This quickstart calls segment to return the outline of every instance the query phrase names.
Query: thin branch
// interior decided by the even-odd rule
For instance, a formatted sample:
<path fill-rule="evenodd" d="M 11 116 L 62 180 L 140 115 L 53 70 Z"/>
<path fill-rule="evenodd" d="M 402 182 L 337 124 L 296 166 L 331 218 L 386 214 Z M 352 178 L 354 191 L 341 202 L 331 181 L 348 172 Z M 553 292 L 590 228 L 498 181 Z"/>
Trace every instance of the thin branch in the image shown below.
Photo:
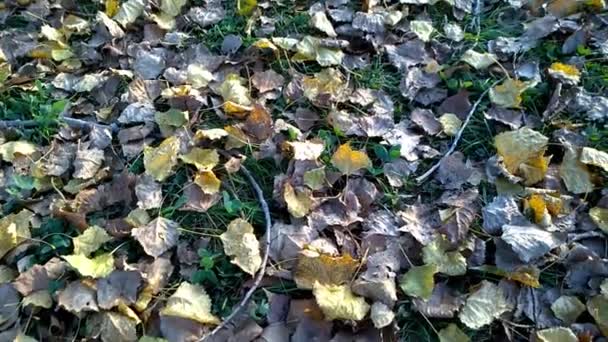
<path fill-rule="evenodd" d="M 270 249 L 271 239 L 270 231 L 272 226 L 269 208 L 264 196 L 262 189 L 248 169 L 241 164 L 240 169 L 246 177 L 253 188 L 256 195 L 257 199 L 261 206 L 263 212 L 266 225 L 266 244 L 262 260 L 261 267 L 257 274 L 253 284 L 239 303 L 233 310 L 230 315 L 223 320 L 221 324 L 216 327 L 212 332 L 198 341 L 206 341 L 228 325 L 245 307 L 259 286 L 265 273 Z"/>
<path fill-rule="evenodd" d="M 111 132 L 116 133 L 118 130 L 118 126 L 114 124 L 110 125 L 101 124 L 97 123 L 74 118 L 62 116 L 57 122 L 53 124 L 59 125 L 64 122 L 68 126 L 73 128 L 90 130 L 96 127 L 104 129 L 110 129 Z M 40 122 L 33 120 L 0 120 L 0 129 L 17 128 L 33 128 L 39 126 Z"/>
<path fill-rule="evenodd" d="M 465 129 L 479 105 L 488 92 L 492 88 L 502 80 L 499 80 L 495 82 L 482 93 L 477 100 L 472 106 L 469 111 L 465 120 L 461 127 L 457 133 L 454 140 L 451 145 L 449 149 L 441 159 L 427 171 L 422 175 L 416 178 L 417 183 L 422 183 L 427 178 L 435 171 L 438 169 L 442 162 L 454 152 L 461 137 Z"/>

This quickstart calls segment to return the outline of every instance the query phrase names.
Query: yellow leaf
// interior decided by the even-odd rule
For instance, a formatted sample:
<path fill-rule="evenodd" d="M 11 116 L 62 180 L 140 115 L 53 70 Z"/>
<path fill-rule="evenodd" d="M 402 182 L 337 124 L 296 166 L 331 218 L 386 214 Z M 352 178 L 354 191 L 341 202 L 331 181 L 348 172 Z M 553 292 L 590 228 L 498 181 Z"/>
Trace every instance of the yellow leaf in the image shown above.
<path fill-rule="evenodd" d="M 88 256 L 95 251 L 104 243 L 110 240 L 111 238 L 105 230 L 97 226 L 93 226 L 88 228 L 80 235 L 73 239 L 74 249 L 74 254 L 81 254 L 85 256 Z"/>
<path fill-rule="evenodd" d="M 188 164 L 194 165 L 199 171 L 209 171 L 213 169 L 219 162 L 219 156 L 218 152 L 214 149 L 204 149 L 195 147 L 186 154 L 179 157 L 181 160 Z"/>
<path fill-rule="evenodd" d="M 371 162 L 369 158 L 365 152 L 361 151 L 356 151 L 351 148 L 349 143 L 345 143 L 338 148 L 332 157 L 331 162 L 342 174 L 346 175 L 350 175 L 360 169 L 365 168 L 371 167 Z"/>
<path fill-rule="evenodd" d="M 548 138 L 541 134 L 526 127 L 513 131 L 509 131 L 501 133 L 495 137 L 495 145 L 498 155 L 502 157 L 506 168 L 510 173 L 526 177 L 525 172 L 527 172 L 530 179 L 526 178 L 527 182 L 535 181 L 537 177 L 535 172 L 530 169 L 536 167 L 542 170 L 545 160 L 538 160 L 542 158 L 547 148 Z M 528 167 L 524 166 L 522 172 L 522 164 L 529 163 Z"/>
<path fill-rule="evenodd" d="M 521 94 L 532 85 L 529 83 L 509 78 L 500 85 L 495 86 L 490 90 L 489 95 L 491 102 L 501 107 L 508 108 L 519 108 L 522 100 Z"/>
<path fill-rule="evenodd" d="M 456 276 L 465 274 L 467 270 L 467 262 L 463 255 L 458 251 L 448 251 L 450 247 L 446 238 L 442 234 L 430 243 L 423 247 L 422 251 L 423 253 L 423 260 L 425 264 L 434 264 L 438 266 L 437 271 L 449 275 Z"/>
<path fill-rule="evenodd" d="M 532 211 L 535 223 L 539 223 L 543 222 L 548 214 L 547 206 L 546 205 L 543 196 L 539 194 L 533 194 L 528 198 L 527 203 L 528 206 Z"/>
<path fill-rule="evenodd" d="M 95 278 L 102 278 L 108 276 L 114 269 L 114 258 L 110 253 L 106 253 L 93 258 L 89 258 L 83 255 L 68 255 L 63 257 L 70 265 L 71 267 L 75 269 L 83 276 Z"/>
<path fill-rule="evenodd" d="M 302 87 L 306 98 L 314 102 L 321 95 L 326 95 L 332 99 L 340 95 L 340 94 L 345 88 L 345 83 L 342 74 L 334 68 L 327 68 L 311 76 L 305 76 L 302 82 Z"/>
<path fill-rule="evenodd" d="M 235 219 L 229 224 L 226 232 L 220 235 L 220 239 L 222 240 L 225 254 L 233 257 L 231 262 L 239 266 L 242 270 L 251 275 L 254 275 L 261 266 L 260 245 L 254 233 L 253 227 L 246 221 L 242 219 Z"/>
<path fill-rule="evenodd" d="M 21 155 L 25 156 L 29 156 L 35 153 L 37 149 L 35 145 L 27 141 L 11 141 L 0 145 L 0 155 L 4 161 L 11 162 L 17 157 Z"/>
<path fill-rule="evenodd" d="M 228 136 L 228 131 L 227 133 L 224 129 L 218 128 L 214 128 L 216 129 L 198 130 L 196 131 L 195 135 L 195 139 L 200 140 L 218 140 L 224 137 Z"/>
<path fill-rule="evenodd" d="M 289 213 L 296 218 L 300 218 L 305 216 L 310 211 L 312 204 L 312 194 L 309 189 L 303 188 L 299 190 L 295 190 L 291 185 L 291 184 L 287 182 L 284 187 L 283 196 L 288 208 Z"/>
<path fill-rule="evenodd" d="M 594 223 L 602 230 L 606 233 L 608 234 L 608 208 L 594 207 L 589 210 L 589 215 Z"/>
<path fill-rule="evenodd" d="M 160 7 L 163 12 L 167 15 L 173 17 L 174 17 L 178 16 L 181 12 L 182 7 L 186 4 L 188 0 L 161 0 L 160 3 Z"/>
<path fill-rule="evenodd" d="M 445 113 L 439 119 L 440 124 L 441 122 L 442 129 L 445 134 L 449 136 L 455 136 L 458 132 L 462 125 L 462 121 L 454 114 L 450 113 Z"/>
<path fill-rule="evenodd" d="M 22 209 L 19 213 L 6 215 L 0 221 L 0 258 L 24 241 L 25 241 L 31 237 L 30 228 L 30 221 L 33 217 L 33 213 L 26 209 Z"/>
<path fill-rule="evenodd" d="M 569 145 L 565 145 L 565 152 L 559 170 L 560 176 L 569 192 L 570 191 L 575 194 L 579 194 L 593 192 L 594 186 L 591 180 L 591 175 L 586 165 L 579 161 L 579 148 Z"/>
<path fill-rule="evenodd" d="M 316 281 L 322 284 L 329 284 L 340 285 L 351 281 L 359 266 L 359 262 L 353 258 L 348 254 L 341 256 L 332 256 L 305 249 L 300 252 L 294 276 L 294 280 L 298 288 L 305 289 L 311 289 Z"/>
<path fill-rule="evenodd" d="M 549 164 L 551 157 L 538 156 L 528 160 L 528 161 L 521 164 L 519 168 L 519 172 L 525 180 L 525 185 L 531 185 L 539 182 L 543 180 L 547 172 Z"/>
<path fill-rule="evenodd" d="M 221 186 L 221 182 L 212 171 L 200 171 L 195 177 L 194 181 L 201 189 L 205 193 L 210 195 L 219 192 Z"/>
<path fill-rule="evenodd" d="M 580 79 L 581 73 L 574 65 L 570 65 L 558 62 L 555 62 L 549 67 L 548 72 L 550 76 L 567 84 L 575 85 L 579 83 Z"/>
<path fill-rule="evenodd" d="M 253 12 L 255 9 L 257 5 L 257 0 L 237 0 L 237 13 L 242 16 L 250 16 Z"/>
<path fill-rule="evenodd" d="M 348 285 L 339 285 L 323 284 L 316 282 L 313 287 L 313 293 L 318 304 L 325 316 L 327 320 L 341 319 L 359 321 L 365 318 L 370 308 L 363 297 L 358 297 L 353 294 Z"/>
<path fill-rule="evenodd" d="M 246 81 L 236 74 L 228 74 L 218 90 L 225 102 L 224 105 L 224 110 L 229 114 L 242 115 L 243 112 L 248 112 L 252 110 L 252 101 L 249 94 L 249 89 L 243 85 Z"/>
<path fill-rule="evenodd" d="M 592 148 L 587 147 L 583 147 L 580 157 L 580 161 L 585 164 L 590 165 L 596 166 L 601 168 L 608 173 L 608 153 Z"/>
<path fill-rule="evenodd" d="M 119 0 L 106 0 L 105 3 L 105 14 L 110 18 L 117 14 L 119 9 L 119 4 L 120 6 Z"/>
<path fill-rule="evenodd" d="M 165 307 L 160 310 L 161 315 L 180 317 L 196 321 L 203 324 L 211 324 L 216 325 L 220 322 L 218 318 L 211 313 L 211 300 L 202 286 L 191 284 L 187 282 L 182 282 L 176 291 L 168 299 Z"/>
<path fill-rule="evenodd" d="M 522 266 L 513 271 L 508 274 L 508 278 L 530 287 L 539 288 L 541 287 L 539 280 L 540 270 L 534 266 Z"/>
<path fill-rule="evenodd" d="M 427 301 L 432 295 L 435 283 L 434 280 L 434 276 L 438 271 L 437 265 L 433 264 L 428 265 L 418 266 L 414 266 L 409 269 L 407 273 L 404 274 L 400 281 L 400 286 L 406 295 L 420 298 Z"/>
<path fill-rule="evenodd" d="M 228 150 L 235 148 L 239 148 L 248 145 L 248 137 L 239 127 L 235 126 L 227 126 L 223 128 L 228 134 L 228 138 L 225 144 L 225 149 Z"/>
<path fill-rule="evenodd" d="M 172 172 L 173 168 L 177 163 L 177 155 L 180 143 L 177 137 L 173 136 L 164 140 L 158 147 L 154 148 L 147 146 L 144 149 L 144 164 L 146 173 L 152 176 L 156 181 L 164 181 Z"/>

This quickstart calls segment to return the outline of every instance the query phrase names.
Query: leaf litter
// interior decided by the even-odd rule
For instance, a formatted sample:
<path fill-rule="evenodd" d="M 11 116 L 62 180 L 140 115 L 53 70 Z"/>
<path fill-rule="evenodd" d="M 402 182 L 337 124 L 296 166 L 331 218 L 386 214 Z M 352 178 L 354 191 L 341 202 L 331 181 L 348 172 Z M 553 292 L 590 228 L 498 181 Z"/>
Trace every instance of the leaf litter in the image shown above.
<path fill-rule="evenodd" d="M 608 21 L 605 1 L 369 1 L 329 0 L 312 3 L 269 0 L 116 0 L 65 2 L 26 0 L 0 4 L 0 302 L 0 341 L 94 340 L 109 341 L 420 341 L 472 341 L 495 340 L 580 341 L 603 340 L 608 332 L 608 260 L 605 252 L 608 232 L 608 159 L 606 53 Z"/>

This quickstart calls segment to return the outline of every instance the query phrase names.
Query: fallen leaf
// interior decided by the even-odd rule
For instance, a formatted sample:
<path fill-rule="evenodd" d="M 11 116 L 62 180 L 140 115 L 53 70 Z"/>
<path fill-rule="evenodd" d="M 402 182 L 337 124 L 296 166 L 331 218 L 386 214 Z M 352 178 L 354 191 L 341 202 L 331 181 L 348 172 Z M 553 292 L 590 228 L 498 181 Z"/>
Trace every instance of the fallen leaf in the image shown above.
<path fill-rule="evenodd" d="M 421 20 L 414 20 L 410 21 L 410 30 L 415 33 L 418 37 L 418 38 L 424 42 L 429 42 L 434 31 L 433 23 L 431 21 Z"/>
<path fill-rule="evenodd" d="M 92 325 L 98 324 L 98 330 L 100 333 L 101 340 L 104 342 L 110 342 L 123 341 L 128 342 L 133 341 L 137 341 L 136 322 L 130 318 L 124 315 L 118 313 L 105 311 L 95 314 L 90 318 L 94 322 Z"/>
<path fill-rule="evenodd" d="M 257 6 L 257 0 L 237 0 L 237 13 L 242 16 L 250 16 L 256 8 Z"/>
<path fill-rule="evenodd" d="M 591 175 L 586 165 L 579 161 L 580 150 L 572 145 L 566 144 L 565 146 L 565 152 L 559 169 L 559 173 L 561 178 L 569 191 L 576 194 L 588 193 L 593 191 L 594 186 L 591 180 Z"/>
<path fill-rule="evenodd" d="M 322 142 L 308 141 L 299 142 L 300 141 L 286 142 L 293 152 L 293 159 L 298 160 L 316 160 L 320 157 L 324 150 L 324 145 Z"/>
<path fill-rule="evenodd" d="M 460 321 L 468 327 L 472 329 L 479 329 L 484 326 L 490 324 L 497 318 L 505 312 L 509 310 L 508 304 L 506 300 L 502 289 L 492 283 L 486 281 L 482 281 L 481 286 L 477 291 L 469 295 L 459 315 Z"/>
<path fill-rule="evenodd" d="M 458 132 L 462 125 L 462 121 L 454 114 L 448 113 L 444 113 L 438 120 L 441 124 L 443 132 L 449 136 L 455 136 Z"/>
<path fill-rule="evenodd" d="M 288 208 L 289 213 L 296 218 L 300 218 L 306 216 L 310 212 L 312 205 L 312 192 L 306 188 L 294 189 L 290 183 L 285 183 L 284 187 L 283 196 Z"/>
<path fill-rule="evenodd" d="M 392 323 L 395 317 L 395 313 L 385 304 L 381 302 L 375 302 L 371 307 L 371 313 L 370 315 L 375 328 L 379 329 L 384 328 Z"/>
<path fill-rule="evenodd" d="M 97 281 L 97 299 L 99 307 L 108 310 L 121 304 L 130 305 L 136 302 L 138 293 L 142 278 L 138 271 L 124 271 L 114 270 L 108 277 L 102 278 Z"/>
<path fill-rule="evenodd" d="M 254 233 L 253 227 L 246 221 L 242 219 L 235 219 L 227 226 L 227 231 L 221 234 L 220 238 L 223 244 L 225 254 L 233 257 L 231 261 L 247 273 L 253 276 L 261 266 L 262 259 L 260 253 L 260 245 Z"/>
<path fill-rule="evenodd" d="M 27 141 L 12 141 L 10 142 L 6 142 L 0 145 L 0 155 L 4 161 L 13 162 L 16 157 L 21 156 L 29 156 L 33 154 L 37 151 L 37 146 Z"/>
<path fill-rule="evenodd" d="M 187 282 L 182 282 L 177 289 L 168 299 L 165 306 L 160 310 L 160 314 L 166 316 L 172 316 L 184 318 L 196 321 L 203 324 L 210 324 L 215 325 L 220 323 L 219 319 L 211 313 L 211 300 L 202 286 L 191 284 Z"/>
<path fill-rule="evenodd" d="M 194 184 L 195 182 L 205 194 L 211 195 L 215 194 L 219 192 L 221 186 L 221 182 L 213 172 L 214 171 L 202 171 L 197 173 L 194 180 Z"/>
<path fill-rule="evenodd" d="M 479 53 L 473 50 L 468 50 L 463 53 L 461 60 L 471 65 L 476 69 L 481 70 L 486 69 L 497 61 L 497 57 L 493 54 L 489 53 Z"/>
<path fill-rule="evenodd" d="M 540 172 L 543 177 L 547 169 L 547 160 L 543 156 L 547 148 L 548 138 L 537 132 L 526 127 L 513 131 L 508 131 L 495 136 L 494 141 L 498 155 L 502 157 L 506 168 L 511 174 L 516 175 L 525 176 L 527 185 L 534 184 L 540 180 L 536 174 L 530 173 L 530 168 L 536 166 L 540 168 Z"/>
<path fill-rule="evenodd" d="M 93 226 L 88 228 L 81 234 L 73 239 L 74 249 L 74 254 L 88 256 L 100 248 L 102 244 L 111 240 L 111 238 L 105 230 L 97 226 Z"/>
<path fill-rule="evenodd" d="M 47 309 L 51 308 L 53 304 L 53 300 L 47 288 L 44 290 L 40 290 L 32 293 L 23 298 L 21 305 L 26 306 L 31 305 L 35 307 L 39 307 Z"/>
<path fill-rule="evenodd" d="M 433 264 L 437 266 L 437 270 L 438 272 L 453 276 L 465 274 L 467 269 L 467 262 L 463 255 L 458 251 L 448 251 L 449 245 L 448 241 L 443 236 L 439 236 L 422 249 L 424 263 L 428 265 Z"/>
<path fill-rule="evenodd" d="M 553 78 L 562 82 L 566 84 L 575 85 L 579 83 L 580 81 L 581 72 L 577 68 L 576 66 L 562 63 L 558 62 L 554 62 L 548 69 L 548 74 Z"/>
<path fill-rule="evenodd" d="M 437 273 L 438 269 L 437 265 L 433 264 L 418 266 L 414 266 L 408 270 L 408 272 L 403 275 L 400 281 L 400 286 L 406 295 L 420 298 L 426 300 L 430 298 L 433 292 L 434 284 L 434 275 Z"/>
<path fill-rule="evenodd" d="M 593 297 L 587 300 L 586 306 L 589 313 L 594 319 L 599 328 L 604 335 L 608 334 L 608 297 L 600 294 Z"/>
<path fill-rule="evenodd" d="M 593 222 L 602 230 L 607 233 L 608 233 L 608 208 L 594 207 L 589 210 L 589 215 Z"/>
<path fill-rule="evenodd" d="M 340 146 L 336 151 L 332 157 L 331 162 L 342 174 L 346 175 L 350 175 L 359 170 L 359 169 L 371 167 L 371 162 L 367 154 L 363 151 L 356 151 L 351 148 L 349 142 Z"/>
<path fill-rule="evenodd" d="M 440 342 L 470 342 L 469 336 L 464 333 L 456 324 L 451 323 L 446 327 L 439 331 L 438 336 Z"/>
<path fill-rule="evenodd" d="M 601 168 L 608 173 L 608 153 L 593 148 L 587 147 L 583 147 L 580 156 L 580 161 L 585 164 L 590 165 L 596 166 Z"/>
<path fill-rule="evenodd" d="M 10 327 L 12 325 L 17 321 L 19 317 L 18 318 L 20 307 L 19 305 L 20 301 L 20 297 L 11 284 L 4 284 L 0 286 L 0 324 Z"/>
<path fill-rule="evenodd" d="M 514 79 L 508 78 L 501 84 L 494 87 L 490 90 L 489 95 L 491 102 L 501 107 L 508 108 L 519 108 L 521 104 L 522 100 L 521 96 L 524 91 L 532 86 L 532 84 L 518 80 Z"/>
<path fill-rule="evenodd" d="M 134 23 L 137 18 L 143 13 L 146 3 L 142 0 L 128 0 L 121 5 L 117 13 L 112 19 L 119 23 L 121 26 L 126 27 L 130 24 Z"/>
<path fill-rule="evenodd" d="M 228 74 L 218 90 L 225 102 L 224 105 L 224 109 L 228 114 L 232 114 L 242 118 L 243 113 L 251 111 L 252 101 L 249 94 L 249 89 L 242 84 L 246 81 L 236 74 Z"/>
<path fill-rule="evenodd" d="M 327 320 L 341 319 L 359 321 L 363 319 L 367 314 L 370 308 L 363 297 L 358 297 L 353 294 L 348 285 L 340 285 L 322 284 L 316 281 L 313 286 L 313 293 L 318 304 L 325 316 Z"/>
<path fill-rule="evenodd" d="M 179 149 L 179 139 L 175 136 L 171 136 L 163 141 L 159 146 L 155 148 L 147 146 L 144 149 L 144 164 L 146 172 L 159 182 L 164 180 L 172 174 L 174 166 L 177 164 L 177 156 Z"/>
<path fill-rule="evenodd" d="M 581 314 L 586 311 L 586 306 L 576 297 L 563 295 L 551 304 L 551 309 L 557 318 L 558 318 L 567 325 L 574 323 Z"/>
<path fill-rule="evenodd" d="M 132 236 L 141 244 L 147 254 L 156 258 L 168 250 L 176 245 L 180 235 L 178 223 L 168 219 L 159 216 L 143 227 L 135 228 L 131 231 Z"/>
<path fill-rule="evenodd" d="M 359 262 L 347 254 L 340 256 L 332 256 L 309 250 L 302 250 L 298 257 L 298 261 L 294 275 L 294 279 L 298 288 L 307 289 L 312 289 L 315 283 L 339 285 L 350 282 L 353 278 L 355 273 L 359 266 Z"/>
<path fill-rule="evenodd" d="M 93 258 L 89 258 L 83 255 L 69 255 L 62 257 L 68 262 L 70 266 L 78 271 L 81 275 L 94 278 L 102 278 L 108 276 L 114 269 L 114 257 L 108 253 L 99 255 Z"/>
<path fill-rule="evenodd" d="M 214 149 L 205 149 L 194 147 L 186 154 L 180 156 L 181 160 L 188 164 L 194 165 L 199 171 L 209 171 L 213 169 L 219 162 L 219 156 L 218 152 Z"/>
<path fill-rule="evenodd" d="M 33 213 L 26 209 L 22 209 L 19 213 L 6 215 L 0 221 L 0 259 L 14 248 L 31 237 L 30 228 L 30 222 L 33 217 Z"/>
<path fill-rule="evenodd" d="M 562 241 L 556 234 L 549 232 L 532 225 L 521 226 L 509 225 L 505 225 L 503 228 L 502 240 L 506 242 L 520 258 L 523 261 L 527 263 L 544 255 L 554 248 L 560 245 Z"/>
<path fill-rule="evenodd" d="M 570 328 L 562 327 L 557 327 L 536 331 L 535 336 L 539 342 L 578 342 L 579 338 L 576 336 Z"/>
<path fill-rule="evenodd" d="M 99 311 L 95 291 L 81 282 L 80 280 L 69 282 L 69 284 L 64 289 L 60 291 L 57 298 L 58 304 L 66 310 L 75 314 L 78 314 L 84 311 L 92 311 L 96 312 Z"/>

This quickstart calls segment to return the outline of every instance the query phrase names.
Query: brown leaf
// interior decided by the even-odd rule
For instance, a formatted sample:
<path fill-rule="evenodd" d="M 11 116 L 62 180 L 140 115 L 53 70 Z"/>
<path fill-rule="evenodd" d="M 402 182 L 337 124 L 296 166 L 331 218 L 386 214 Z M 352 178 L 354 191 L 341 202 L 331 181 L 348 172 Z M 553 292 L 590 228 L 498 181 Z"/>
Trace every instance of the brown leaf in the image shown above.
<path fill-rule="evenodd" d="M 257 72 L 253 75 L 252 80 L 252 84 L 258 89 L 260 93 L 264 93 L 273 90 L 280 90 L 284 83 L 284 77 L 273 70 L 270 69 L 263 72 Z"/>
<path fill-rule="evenodd" d="M 272 118 L 266 109 L 262 105 L 256 104 L 251 112 L 247 117 L 244 127 L 244 131 L 249 135 L 260 141 L 266 139 L 272 135 L 273 129 L 273 123 Z"/>
<path fill-rule="evenodd" d="M 136 271 L 123 271 L 115 270 L 108 277 L 97 280 L 97 298 L 99 306 L 100 307 L 108 310 L 122 303 L 128 305 L 135 303 L 137 299 L 138 290 L 141 283 L 141 275 Z"/>

